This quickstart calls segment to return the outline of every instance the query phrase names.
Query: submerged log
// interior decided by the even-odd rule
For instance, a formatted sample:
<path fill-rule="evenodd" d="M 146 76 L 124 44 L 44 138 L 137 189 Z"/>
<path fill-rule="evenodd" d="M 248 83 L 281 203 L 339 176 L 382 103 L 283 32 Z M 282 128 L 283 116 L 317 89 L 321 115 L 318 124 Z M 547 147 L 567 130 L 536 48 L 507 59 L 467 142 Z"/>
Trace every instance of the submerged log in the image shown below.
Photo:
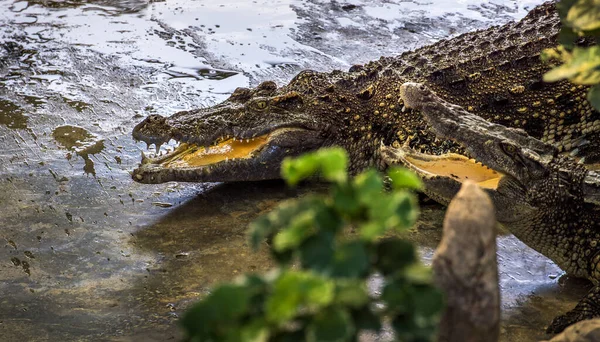
<path fill-rule="evenodd" d="M 444 222 L 443 237 L 434 255 L 432 266 L 436 283 L 446 294 L 447 306 L 440 322 L 438 341 L 484 342 L 497 341 L 499 333 L 500 303 L 496 254 L 496 222 L 493 204 L 487 194 L 473 182 L 466 181 L 448 207 Z"/>

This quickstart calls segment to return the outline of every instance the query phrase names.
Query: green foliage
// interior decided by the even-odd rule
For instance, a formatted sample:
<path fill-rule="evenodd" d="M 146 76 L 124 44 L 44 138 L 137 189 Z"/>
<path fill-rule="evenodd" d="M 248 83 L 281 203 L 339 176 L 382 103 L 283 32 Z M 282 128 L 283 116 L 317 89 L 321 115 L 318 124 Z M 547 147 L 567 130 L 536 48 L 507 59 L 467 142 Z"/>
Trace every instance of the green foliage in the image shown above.
<path fill-rule="evenodd" d="M 600 110 L 600 90 L 597 85 L 600 84 L 600 47 L 596 45 L 588 47 L 575 47 L 575 41 L 581 37 L 600 37 L 600 0 L 562 0 L 556 5 L 563 25 L 559 37 L 560 46 L 555 49 L 548 49 L 543 52 L 542 57 L 544 61 L 556 61 L 562 64 L 547 72 L 544 76 L 544 81 L 551 82 L 567 79 L 576 84 L 593 86 L 588 93 L 587 99 L 596 109 Z"/>
<path fill-rule="evenodd" d="M 392 169 L 388 174 L 392 182 L 392 191 L 384 192 L 384 182 L 377 172 L 371 170 L 363 172 L 352 179 L 347 175 L 347 155 L 341 148 L 323 149 L 294 159 L 286 159 L 282 165 L 282 175 L 291 186 L 318 173 L 332 184 L 328 195 L 312 195 L 282 203 L 279 207 L 251 224 L 249 238 L 252 247 L 257 249 L 267 241 L 270 245 L 270 251 L 280 267 L 265 276 L 247 275 L 234 284 L 222 285 L 186 313 L 182 320 L 189 341 L 356 341 L 360 332 L 367 330 L 380 331 L 384 320 L 389 321 L 397 337 L 403 341 L 428 341 L 433 339 L 442 302 L 441 293 L 432 286 L 430 270 L 419 263 L 414 246 L 409 242 L 395 238 L 381 238 L 386 232 L 406 230 L 415 223 L 418 215 L 415 197 L 409 190 L 422 188 L 420 180 L 411 173 L 402 169 Z M 369 294 L 367 281 L 377 274 L 383 277 L 383 292 L 378 298 Z M 344 228 L 350 226 L 356 228 L 356 234 L 344 234 Z"/>
<path fill-rule="evenodd" d="M 563 22 L 566 26 L 571 27 L 574 31 L 589 32 L 600 29 L 600 1 L 596 0 L 579 0 L 571 4 L 571 6 L 565 6 L 561 18 L 564 18 Z"/>
<path fill-rule="evenodd" d="M 563 79 L 568 79 L 575 83 L 585 85 L 592 85 L 600 83 L 600 46 L 593 46 L 588 48 L 582 48 L 574 47 L 571 52 L 561 47 L 548 53 L 548 55 L 566 62 L 565 63 L 551 70 L 544 75 L 544 81 L 551 82 L 557 81 Z"/>

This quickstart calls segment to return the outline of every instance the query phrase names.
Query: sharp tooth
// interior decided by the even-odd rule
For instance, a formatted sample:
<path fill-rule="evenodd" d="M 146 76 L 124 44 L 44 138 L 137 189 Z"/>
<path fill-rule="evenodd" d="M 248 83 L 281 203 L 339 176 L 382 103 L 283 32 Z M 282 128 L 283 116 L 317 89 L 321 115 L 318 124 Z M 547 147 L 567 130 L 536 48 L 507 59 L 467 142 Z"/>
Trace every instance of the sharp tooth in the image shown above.
<path fill-rule="evenodd" d="M 250 140 L 248 139 L 246 139 L 246 143 L 249 143 Z"/>
<path fill-rule="evenodd" d="M 227 156 L 225 160 L 227 163 L 229 160 L 229 158 Z"/>
<path fill-rule="evenodd" d="M 403 104 L 401 111 L 404 112 L 406 111 L 406 108 Z"/>
<path fill-rule="evenodd" d="M 143 151 L 141 151 L 141 163 L 144 164 L 148 162 L 149 162 L 149 158 L 145 155 Z"/>

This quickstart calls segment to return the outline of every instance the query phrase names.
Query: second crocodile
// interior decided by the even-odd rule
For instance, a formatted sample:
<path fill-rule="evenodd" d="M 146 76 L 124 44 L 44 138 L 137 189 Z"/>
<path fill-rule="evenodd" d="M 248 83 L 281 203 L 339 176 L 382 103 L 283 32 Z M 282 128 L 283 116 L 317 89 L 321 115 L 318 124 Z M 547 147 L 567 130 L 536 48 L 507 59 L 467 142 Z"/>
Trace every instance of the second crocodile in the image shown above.
<path fill-rule="evenodd" d="M 570 312 L 555 319 L 547 330 L 551 333 L 560 332 L 569 325 L 584 319 L 600 316 L 600 173 L 588 169 L 566 156 L 561 155 L 556 147 L 529 136 L 522 130 L 491 123 L 443 100 L 422 84 L 408 83 L 401 87 L 401 94 L 407 105 L 420 111 L 440 138 L 447 138 L 460 143 L 477 162 L 462 155 L 448 154 L 434 156 L 417 152 L 407 147 L 396 148 L 384 146 L 382 150 L 383 158 L 390 164 L 402 164 L 416 172 L 424 181 L 427 194 L 441 203 L 449 203 L 466 179 L 477 182 L 490 195 L 495 207 L 497 220 L 528 246 L 551 259 L 570 275 L 591 280 L 595 286 L 585 298 Z"/>

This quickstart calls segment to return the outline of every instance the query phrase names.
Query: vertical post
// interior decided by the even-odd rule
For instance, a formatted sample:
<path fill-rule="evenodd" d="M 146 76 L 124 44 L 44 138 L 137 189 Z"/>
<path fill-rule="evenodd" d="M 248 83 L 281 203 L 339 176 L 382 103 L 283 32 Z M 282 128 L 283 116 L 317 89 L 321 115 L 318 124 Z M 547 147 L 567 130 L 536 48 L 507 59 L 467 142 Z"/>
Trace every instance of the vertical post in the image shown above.
<path fill-rule="evenodd" d="M 472 181 L 466 181 L 449 205 L 445 216 L 442 239 L 434 255 L 432 266 L 436 283 L 445 292 L 447 305 L 441 320 L 438 341 L 465 342 L 496 342 L 499 334 L 500 302 L 496 253 L 496 221 L 494 207 L 488 195 Z"/>

